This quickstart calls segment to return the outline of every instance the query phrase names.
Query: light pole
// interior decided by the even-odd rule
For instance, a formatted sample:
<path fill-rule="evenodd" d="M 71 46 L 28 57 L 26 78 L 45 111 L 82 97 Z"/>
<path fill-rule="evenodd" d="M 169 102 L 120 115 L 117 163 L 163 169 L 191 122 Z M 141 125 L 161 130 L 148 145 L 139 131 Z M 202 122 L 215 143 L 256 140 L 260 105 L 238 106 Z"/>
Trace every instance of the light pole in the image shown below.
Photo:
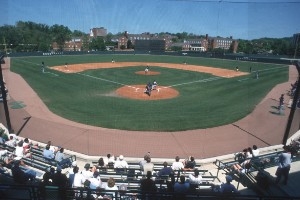
<path fill-rule="evenodd" d="M 4 55 L 1 55 L 0 60 L 0 81 L 1 91 L 3 102 L 3 103 L 5 114 L 7 126 L 7 128 L 9 132 L 13 132 L 12 129 L 10 119 L 9 112 L 7 104 L 7 99 L 6 94 L 7 96 L 5 89 L 4 80 L 3 82 L 2 66 L 1 64 L 3 59 L 4 59 Z"/>

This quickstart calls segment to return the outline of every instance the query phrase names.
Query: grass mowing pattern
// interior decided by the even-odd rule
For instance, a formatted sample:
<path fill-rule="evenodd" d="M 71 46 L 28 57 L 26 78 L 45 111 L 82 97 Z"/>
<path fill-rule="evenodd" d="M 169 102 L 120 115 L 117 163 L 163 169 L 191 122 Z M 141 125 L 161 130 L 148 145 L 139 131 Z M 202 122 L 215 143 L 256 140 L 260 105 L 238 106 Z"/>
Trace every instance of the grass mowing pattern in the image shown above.
<path fill-rule="evenodd" d="M 11 70 L 21 75 L 37 93 L 49 108 L 53 112 L 65 118 L 81 123 L 108 128 L 132 130 L 163 131 L 178 131 L 213 127 L 231 123 L 236 121 L 251 113 L 255 106 L 276 84 L 284 82 L 288 80 L 288 68 L 280 65 L 201 58 L 168 56 L 132 55 L 101 55 L 89 56 L 69 56 L 35 57 L 13 58 L 11 62 Z M 100 80 L 104 79 L 126 85 L 145 84 L 156 79 L 159 85 L 168 86 L 173 85 L 181 93 L 178 98 L 155 101 L 146 101 L 127 99 L 114 96 L 114 91 L 123 85 Z M 42 74 L 40 67 L 42 60 L 48 66 L 64 65 L 65 62 L 72 64 L 77 63 L 110 62 L 113 57 L 116 61 L 141 62 L 149 62 L 150 70 L 159 71 L 161 75 L 151 76 L 141 76 L 133 72 L 144 70 L 144 66 L 123 68 L 90 70 L 76 74 L 67 74 L 50 70 L 50 72 L 57 74 L 57 76 L 50 73 Z M 157 67 L 151 67 L 151 62 L 181 63 L 185 58 L 189 64 L 234 69 L 237 65 L 241 71 L 248 71 L 251 65 L 253 73 L 246 76 L 228 79 L 220 78 L 209 82 L 209 78 L 216 78 L 209 74 Z M 260 79 L 255 79 L 255 70 L 260 70 Z M 195 82 L 191 84 L 183 84 L 188 82 Z"/>

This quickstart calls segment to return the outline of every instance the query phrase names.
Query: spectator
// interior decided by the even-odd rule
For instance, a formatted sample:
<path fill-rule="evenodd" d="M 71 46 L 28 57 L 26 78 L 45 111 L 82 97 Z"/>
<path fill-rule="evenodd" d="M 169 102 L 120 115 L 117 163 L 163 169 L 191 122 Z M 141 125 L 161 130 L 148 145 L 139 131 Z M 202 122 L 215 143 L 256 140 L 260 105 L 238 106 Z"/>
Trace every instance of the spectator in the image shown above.
<path fill-rule="evenodd" d="M 36 177 L 36 172 L 30 169 L 25 168 L 23 171 L 20 167 L 21 161 L 22 160 L 18 160 L 20 159 L 14 161 L 11 171 L 12 171 L 13 178 L 15 182 L 21 184 L 25 184 L 29 181 L 34 181 Z"/>
<path fill-rule="evenodd" d="M 15 149 L 15 153 L 16 157 L 21 157 L 19 158 L 26 157 L 31 157 L 31 155 L 27 150 L 27 152 L 25 151 L 24 153 L 23 143 L 22 139 L 21 141 L 19 141 Z"/>
<path fill-rule="evenodd" d="M 185 181 L 185 176 L 181 175 L 180 178 L 180 182 L 176 182 L 174 185 L 174 191 L 175 193 L 186 194 L 189 190 L 190 189 L 190 185 L 189 183 Z"/>
<path fill-rule="evenodd" d="M 106 164 L 105 166 L 104 160 L 101 156 L 98 161 L 98 167 L 100 167 L 102 169 L 106 168 Z"/>
<path fill-rule="evenodd" d="M 147 161 L 143 166 L 144 171 L 142 172 L 146 175 L 148 171 L 150 171 L 152 175 L 153 172 L 154 166 L 154 165 L 155 164 L 151 163 L 151 158 L 149 157 L 148 156 L 146 161 Z"/>
<path fill-rule="evenodd" d="M 149 152 L 148 154 L 144 155 L 144 160 L 140 161 L 139 165 L 140 167 L 140 171 L 143 172 L 144 171 L 144 167 L 143 169 L 145 163 L 147 163 L 147 159 L 150 158 Z"/>
<path fill-rule="evenodd" d="M 169 176 L 173 174 L 174 174 L 174 172 L 172 168 L 170 167 L 168 167 L 168 163 L 166 162 L 163 163 L 163 168 L 158 172 L 158 176 Z"/>
<path fill-rule="evenodd" d="M 255 157 L 259 156 L 259 152 L 260 154 L 259 150 L 256 145 L 253 145 L 252 153 L 253 157 Z"/>
<path fill-rule="evenodd" d="M 276 174 L 277 177 L 275 183 L 278 184 L 281 179 L 282 175 L 284 177 L 283 182 L 284 185 L 287 185 L 289 173 L 291 165 L 291 154 L 290 147 L 286 146 L 283 147 L 284 151 L 284 152 L 281 153 L 279 157 L 279 165 L 277 169 Z"/>
<path fill-rule="evenodd" d="M 81 173 L 85 179 L 88 179 L 93 177 L 93 174 L 96 169 L 94 166 L 92 168 L 89 163 L 86 163 L 83 170 L 82 169 Z"/>
<path fill-rule="evenodd" d="M 114 168 L 115 159 L 113 155 L 109 154 L 108 153 L 106 158 L 104 158 L 105 167 L 106 166 L 108 168 Z"/>
<path fill-rule="evenodd" d="M 50 146 L 48 143 L 43 151 L 43 155 L 46 160 L 54 160 L 55 156 L 53 151 L 50 150 Z"/>
<path fill-rule="evenodd" d="M 98 171 L 94 171 L 93 176 L 93 177 L 89 179 L 90 183 L 90 189 L 96 189 L 101 188 L 102 184 L 102 182 L 100 178 L 100 175 Z"/>
<path fill-rule="evenodd" d="M 77 162 L 75 161 L 73 161 L 71 165 L 71 167 L 68 172 L 69 176 L 72 175 L 74 175 L 74 170 L 73 172 L 75 166 L 76 167 L 77 166 Z"/>
<path fill-rule="evenodd" d="M 71 166 L 71 161 L 68 157 L 67 159 L 64 153 L 64 148 L 60 148 L 60 150 L 56 153 L 55 158 L 55 159 L 58 163 L 58 165 L 64 169 L 65 168 L 67 168 Z"/>
<path fill-rule="evenodd" d="M 124 160 L 124 156 L 122 155 L 120 155 L 118 160 L 115 162 L 114 167 L 116 170 L 116 171 L 120 172 L 124 172 L 128 167 L 128 163 Z"/>
<path fill-rule="evenodd" d="M 85 182 L 85 180 L 84 176 L 80 173 L 79 174 L 79 169 L 77 166 L 73 168 L 74 175 L 73 179 L 72 177 L 70 178 L 69 176 L 70 182 L 73 184 L 71 184 L 73 188 L 78 188 L 82 187 L 84 182 Z"/>
<path fill-rule="evenodd" d="M 238 191 L 232 183 L 231 185 L 232 179 L 233 178 L 229 175 L 227 175 L 226 178 L 226 183 L 221 184 L 220 191 L 223 193 L 238 193 Z"/>
<path fill-rule="evenodd" d="M 175 162 L 173 162 L 172 167 L 172 168 L 174 171 L 177 170 L 181 170 L 185 167 L 184 166 L 182 162 L 180 162 L 180 160 L 179 156 L 176 156 L 175 158 Z"/>
<path fill-rule="evenodd" d="M 115 185 L 115 181 L 114 178 L 110 177 L 107 182 L 106 187 L 105 185 L 105 190 L 113 190 L 117 191 L 118 189 L 119 188 Z M 112 192 L 106 192 L 107 195 L 114 198 L 113 199 L 115 198 L 115 192 L 111 191 Z"/>
<path fill-rule="evenodd" d="M 16 147 L 17 146 L 17 142 L 14 136 L 12 135 L 10 135 L 9 138 L 9 140 L 5 142 L 6 145 L 12 147 Z"/>
<path fill-rule="evenodd" d="M 57 187 L 61 188 L 66 188 L 68 185 L 68 179 L 65 174 L 63 174 L 61 173 L 62 169 L 59 165 L 56 170 L 56 171 L 55 175 L 54 173 L 52 177 L 53 185 L 59 186 Z"/>
<path fill-rule="evenodd" d="M 151 171 L 147 171 L 146 178 L 147 179 L 142 179 L 141 181 L 140 188 L 142 192 L 149 192 L 154 193 L 152 192 L 157 192 L 157 188 L 155 184 L 155 181 L 151 179 L 152 175 Z"/>
<path fill-rule="evenodd" d="M 190 156 L 188 160 L 186 162 L 184 168 L 184 170 L 194 170 L 196 166 L 196 164 L 195 160 L 193 156 Z"/>
<path fill-rule="evenodd" d="M 27 149 L 31 149 L 29 148 L 33 145 L 32 144 L 29 140 L 30 139 L 26 138 L 23 140 L 23 148 Z"/>
<path fill-rule="evenodd" d="M 201 184 L 202 182 L 202 177 L 199 173 L 198 169 L 195 169 L 194 171 L 194 175 L 190 174 L 189 175 L 189 183 L 192 184 Z"/>
<path fill-rule="evenodd" d="M 49 151 L 50 149 L 53 153 L 54 155 L 58 150 L 58 148 L 54 146 L 53 146 L 51 141 L 49 141 L 48 140 L 47 145 L 49 145 Z"/>

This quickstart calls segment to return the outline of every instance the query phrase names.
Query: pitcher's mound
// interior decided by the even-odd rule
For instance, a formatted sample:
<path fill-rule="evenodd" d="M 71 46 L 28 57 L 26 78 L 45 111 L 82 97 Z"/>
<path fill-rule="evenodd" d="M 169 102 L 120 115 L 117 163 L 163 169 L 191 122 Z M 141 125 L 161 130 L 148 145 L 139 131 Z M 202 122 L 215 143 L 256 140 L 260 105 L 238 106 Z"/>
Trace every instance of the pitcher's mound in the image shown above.
<path fill-rule="evenodd" d="M 159 86 L 155 89 L 157 90 L 152 90 L 150 97 L 149 95 L 145 93 L 145 89 L 146 85 L 131 85 L 129 86 L 124 86 L 116 90 L 116 92 L 119 96 L 132 99 L 147 100 L 154 100 L 169 99 L 177 97 L 179 94 L 180 93 L 176 90 L 172 88 L 161 86 Z"/>
<path fill-rule="evenodd" d="M 137 73 L 135 74 L 144 75 L 159 75 L 160 73 L 161 72 L 152 71 L 148 71 L 147 73 L 144 71 L 138 71 L 134 73 Z"/>

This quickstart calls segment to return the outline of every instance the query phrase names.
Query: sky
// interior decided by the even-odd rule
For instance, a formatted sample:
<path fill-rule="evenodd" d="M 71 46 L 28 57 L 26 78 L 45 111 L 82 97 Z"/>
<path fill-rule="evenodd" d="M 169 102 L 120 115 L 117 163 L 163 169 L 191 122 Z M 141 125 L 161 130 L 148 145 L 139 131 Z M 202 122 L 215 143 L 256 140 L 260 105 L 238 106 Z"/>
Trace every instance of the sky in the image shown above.
<path fill-rule="evenodd" d="M 104 27 L 109 32 L 113 34 L 126 31 L 133 34 L 137 34 L 146 32 L 155 33 L 165 32 L 174 33 L 180 33 L 184 32 L 191 33 L 198 35 L 203 35 L 227 37 L 231 36 L 235 39 L 244 39 L 251 40 L 265 37 L 274 38 L 290 37 L 294 34 L 300 32 L 300 0 L 1 0 L 0 26 L 7 25 L 15 25 L 17 21 L 30 21 L 51 26 L 57 24 L 67 26 L 71 31 L 78 30 L 89 34 L 91 28 Z"/>

